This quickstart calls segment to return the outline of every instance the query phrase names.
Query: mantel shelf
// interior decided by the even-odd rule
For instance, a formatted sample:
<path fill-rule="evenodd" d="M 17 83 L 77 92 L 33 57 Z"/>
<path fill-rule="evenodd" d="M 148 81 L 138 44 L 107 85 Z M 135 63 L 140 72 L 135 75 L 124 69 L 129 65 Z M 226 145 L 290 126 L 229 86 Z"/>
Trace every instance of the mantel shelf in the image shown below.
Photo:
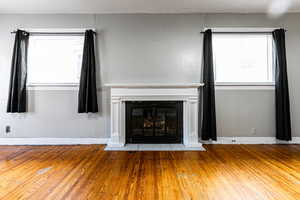
<path fill-rule="evenodd" d="M 164 83 L 158 84 L 148 84 L 140 83 L 142 84 L 124 83 L 118 83 L 114 84 L 110 83 L 109 84 L 105 84 L 105 87 L 116 88 L 197 88 L 202 87 L 205 85 L 202 83 L 197 83 L 179 84 L 162 84 Z"/>

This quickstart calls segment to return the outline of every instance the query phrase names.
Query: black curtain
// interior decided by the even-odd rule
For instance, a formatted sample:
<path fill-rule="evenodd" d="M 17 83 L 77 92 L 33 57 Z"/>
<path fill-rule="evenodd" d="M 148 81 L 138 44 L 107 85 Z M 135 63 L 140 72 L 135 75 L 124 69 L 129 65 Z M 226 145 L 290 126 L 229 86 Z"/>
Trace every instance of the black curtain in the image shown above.
<path fill-rule="evenodd" d="M 15 35 L 15 39 L 12 59 L 10 79 L 9 93 L 8 97 L 7 110 L 8 113 L 23 113 L 27 111 L 27 96 L 26 91 L 27 69 L 27 53 L 28 47 L 29 33 L 21 30 L 17 30 Z"/>
<path fill-rule="evenodd" d="M 288 79 L 287 72 L 286 49 L 285 44 L 285 29 L 278 29 L 272 32 L 274 44 L 274 58 L 275 80 L 275 93 L 276 115 L 276 138 L 282 140 L 290 141 L 292 139 L 291 134 L 290 108 L 289 95 Z"/>
<path fill-rule="evenodd" d="M 86 30 L 85 33 L 84 45 L 82 63 L 80 82 L 78 100 L 78 113 L 97 113 L 98 111 L 97 95 L 96 78 L 96 73 L 94 43 L 94 34 L 95 34 L 93 30 Z"/>
<path fill-rule="evenodd" d="M 214 83 L 215 85 L 214 77 L 214 73 L 212 43 L 212 32 L 209 28 L 208 30 L 206 30 L 204 34 L 203 49 L 203 60 L 204 58 L 203 67 L 203 82 L 204 84 L 202 98 L 203 101 L 202 106 L 202 110 L 203 114 L 202 117 L 202 121 L 201 136 L 202 140 L 210 140 L 208 139 L 216 140 L 217 138 L 216 124 L 215 101 L 215 92 Z"/>

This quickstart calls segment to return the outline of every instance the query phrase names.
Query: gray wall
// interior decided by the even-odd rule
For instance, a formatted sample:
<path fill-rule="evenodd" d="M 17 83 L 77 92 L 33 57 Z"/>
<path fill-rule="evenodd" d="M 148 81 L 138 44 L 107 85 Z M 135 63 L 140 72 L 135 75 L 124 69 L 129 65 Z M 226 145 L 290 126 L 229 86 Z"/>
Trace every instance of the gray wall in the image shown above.
<path fill-rule="evenodd" d="M 287 37 L 288 69 L 291 101 L 293 136 L 300 136 L 300 123 L 296 123 L 300 116 L 300 99 L 300 93 L 296 88 L 298 81 L 297 76 L 300 71 L 298 67 L 300 31 L 299 22 L 300 14 L 291 14 L 281 19 L 269 20 L 263 15 L 200 14 L 160 15 L 115 15 L 0 15 L 0 137 L 92 137 L 105 138 L 109 137 L 110 121 L 109 92 L 104 87 L 99 93 L 101 108 L 101 113 L 96 115 L 77 114 L 77 91 L 29 91 L 29 113 L 20 115 L 6 113 L 6 103 L 9 79 L 11 58 L 13 42 L 13 36 L 10 31 L 20 27 L 31 28 L 78 28 L 95 27 L 98 32 L 99 59 L 101 64 L 99 72 L 101 79 L 100 84 L 103 88 L 104 83 L 188 83 L 200 81 L 200 68 L 202 60 L 202 37 L 199 32 L 205 27 L 284 27 L 288 29 Z M 218 88 L 216 93 L 217 109 L 218 136 L 274 136 L 275 117 L 274 104 L 274 90 L 223 90 Z M 9 135 L 5 134 L 5 125 L 12 125 L 12 131 Z M 256 134 L 251 133 L 252 128 L 256 128 Z M 192 59 L 192 62 L 185 62 L 186 58 Z"/>

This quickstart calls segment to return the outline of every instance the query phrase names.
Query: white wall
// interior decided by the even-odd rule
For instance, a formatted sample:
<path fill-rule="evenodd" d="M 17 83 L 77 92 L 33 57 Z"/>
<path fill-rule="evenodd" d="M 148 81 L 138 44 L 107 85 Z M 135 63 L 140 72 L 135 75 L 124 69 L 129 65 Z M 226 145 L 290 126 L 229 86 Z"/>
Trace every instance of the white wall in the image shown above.
<path fill-rule="evenodd" d="M 99 72 L 101 76 L 100 86 L 106 83 L 187 83 L 200 81 L 200 70 L 202 59 L 202 37 L 200 32 L 205 27 L 284 27 L 288 29 L 287 36 L 288 70 L 291 101 L 293 136 L 300 136 L 300 123 L 296 123 L 300 116 L 300 93 L 297 89 L 299 69 L 298 65 L 300 52 L 299 44 L 300 36 L 300 28 L 298 22 L 300 18 L 300 14 L 291 14 L 279 20 L 269 20 L 263 15 L 204 14 L 152 15 L 115 15 L 0 15 L 0 137 L 93 137 L 104 138 L 109 137 L 110 121 L 109 92 L 104 88 L 99 93 L 101 109 L 101 113 L 94 115 L 77 114 L 77 91 L 29 91 L 29 113 L 21 115 L 9 114 L 5 113 L 9 81 L 10 65 L 13 43 L 13 36 L 9 32 L 17 28 L 76 28 L 95 27 L 98 32 L 99 59 L 101 64 Z M 227 90 L 217 89 L 216 93 L 217 111 L 218 136 L 256 136 L 266 137 L 275 135 L 275 129 L 274 90 Z M 12 131 L 9 135 L 5 135 L 5 125 L 11 125 Z M 186 57 L 193 59 L 193 63 L 184 62 Z M 256 128 L 256 135 L 251 134 L 251 128 Z"/>

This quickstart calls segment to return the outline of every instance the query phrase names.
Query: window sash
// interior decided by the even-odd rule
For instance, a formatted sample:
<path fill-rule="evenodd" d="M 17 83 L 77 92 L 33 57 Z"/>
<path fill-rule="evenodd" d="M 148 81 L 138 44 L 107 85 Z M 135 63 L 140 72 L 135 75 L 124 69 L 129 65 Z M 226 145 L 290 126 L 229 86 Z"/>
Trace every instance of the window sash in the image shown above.
<path fill-rule="evenodd" d="M 42 87 L 51 86 L 49 87 L 58 86 L 67 87 L 74 86 L 78 87 L 80 75 L 81 62 L 82 58 L 84 35 L 73 35 L 53 34 L 51 35 L 34 35 L 30 36 L 29 40 L 28 59 L 28 76 L 27 85 L 33 87 L 35 86 Z M 64 66 L 68 67 L 72 67 L 74 64 L 74 69 L 70 68 L 63 68 Z M 51 46 L 54 42 L 58 47 Z M 47 47 L 41 46 L 46 44 L 50 46 Z M 54 57 L 49 56 L 52 52 Z M 45 50 L 45 52 L 38 52 Z M 38 61 L 33 59 L 40 59 Z M 40 66 L 43 66 L 40 70 Z M 50 71 L 52 67 L 53 71 Z M 34 53 L 36 55 L 31 55 Z M 44 72 L 49 74 L 44 74 Z M 46 77 L 50 75 L 50 77 Z M 61 71 L 60 66 L 62 69 Z"/>
<path fill-rule="evenodd" d="M 273 58 L 273 51 L 272 44 L 273 46 L 272 36 L 271 34 L 263 33 L 240 33 L 242 34 L 237 33 L 231 34 L 233 33 L 220 33 L 218 34 L 213 34 L 213 47 L 214 65 L 214 69 L 215 79 L 216 85 L 222 86 L 226 85 L 233 86 L 261 86 L 270 85 L 270 86 L 274 85 L 274 79 Z M 262 70 L 267 70 L 267 75 L 265 80 L 261 81 L 246 81 L 248 80 L 243 81 L 236 79 L 228 80 L 227 82 L 226 77 L 222 79 L 218 78 L 220 74 L 217 73 L 220 73 L 217 64 L 220 62 L 217 62 L 218 57 L 218 53 L 221 53 L 215 50 L 216 44 L 216 38 L 222 41 L 222 37 L 226 39 L 226 37 L 232 40 L 234 40 L 235 36 L 237 40 L 242 39 L 246 39 L 242 37 L 250 37 L 254 36 L 262 36 L 266 37 L 266 42 L 267 46 L 266 47 L 267 51 L 266 53 L 267 55 L 266 66 L 262 66 Z M 236 74 L 237 77 L 240 74 Z M 224 67 L 223 65 L 223 69 L 224 71 Z M 227 50 L 230 51 L 230 49 Z"/>

